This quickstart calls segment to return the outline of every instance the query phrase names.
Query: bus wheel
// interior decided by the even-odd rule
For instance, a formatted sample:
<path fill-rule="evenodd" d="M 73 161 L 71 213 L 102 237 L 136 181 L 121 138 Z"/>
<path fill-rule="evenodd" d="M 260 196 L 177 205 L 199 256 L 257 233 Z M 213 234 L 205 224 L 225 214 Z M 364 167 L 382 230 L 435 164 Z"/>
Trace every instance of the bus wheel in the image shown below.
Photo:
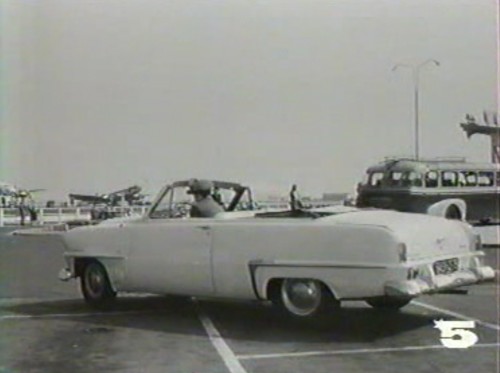
<path fill-rule="evenodd" d="M 457 206 L 455 205 L 451 205 L 447 207 L 445 214 L 445 218 L 453 220 L 461 220 L 462 218 L 461 213 Z"/>

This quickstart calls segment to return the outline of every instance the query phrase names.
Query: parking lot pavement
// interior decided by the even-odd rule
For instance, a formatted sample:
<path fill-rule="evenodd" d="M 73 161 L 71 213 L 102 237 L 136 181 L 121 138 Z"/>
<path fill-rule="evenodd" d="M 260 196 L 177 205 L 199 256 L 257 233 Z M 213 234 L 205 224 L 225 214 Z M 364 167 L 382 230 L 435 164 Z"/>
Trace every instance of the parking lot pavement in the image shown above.
<path fill-rule="evenodd" d="M 462 315 L 465 318 L 472 320 L 480 320 L 485 326 L 498 324 L 500 320 L 498 302 L 496 305 L 495 301 L 498 301 L 498 293 L 499 289 L 497 284 L 493 282 L 467 287 L 468 293 L 465 295 L 450 295 L 446 294 L 421 297 L 412 303 L 419 304 L 431 311 L 448 310 L 451 317 L 453 313 Z"/>
<path fill-rule="evenodd" d="M 400 312 L 389 314 L 375 310 L 356 302 L 347 303 L 337 319 L 327 324 L 307 325 L 284 319 L 269 307 L 247 303 L 200 301 L 196 303 L 187 298 L 167 297 L 122 297 L 113 308 L 105 312 L 91 311 L 80 299 L 40 301 L 32 300 L 0 303 L 0 365 L 6 368 L 5 372 L 86 372 L 90 371 L 117 372 L 225 372 L 237 373 L 268 372 L 340 371 L 356 373 L 361 371 L 380 372 L 400 372 L 403 367 L 409 367 L 416 372 L 464 372 L 475 368 L 478 372 L 497 373 L 499 344 L 498 333 L 489 326 L 477 325 L 474 331 L 479 337 L 478 345 L 464 350 L 450 350 L 441 345 L 439 331 L 433 327 L 436 319 L 461 320 L 446 313 L 459 311 L 460 304 L 456 302 L 455 309 L 434 310 L 418 305 L 409 305 Z M 204 325 L 200 313 L 208 319 L 214 329 L 210 331 Z M 418 303 L 434 306 L 435 297 L 431 298 Z M 227 350 L 217 348 L 217 339 L 226 345 Z"/>
<path fill-rule="evenodd" d="M 484 368 L 477 371 L 496 373 L 500 348 L 497 330 L 478 324 L 474 330 L 480 339 L 476 346 L 466 350 L 447 350 L 440 342 L 440 332 L 434 326 L 434 320 L 460 320 L 460 318 L 450 316 L 444 308 L 439 311 L 416 305 L 407 306 L 400 312 L 389 314 L 371 309 L 350 301 L 342 311 L 338 320 L 326 325 L 301 325 L 285 320 L 278 319 L 269 311 L 258 311 L 251 308 L 233 305 L 224 311 L 214 304 L 205 304 L 218 329 L 247 372 L 300 372 L 304 371 L 325 372 L 329 371 L 358 372 L 362 371 L 379 372 L 400 372 L 403 367 L 411 367 L 412 371 L 421 372 L 465 372 L 475 366 L 480 366 Z M 490 305 L 494 306 L 495 300 L 491 298 Z M 431 303 L 419 302 L 426 305 Z"/>
<path fill-rule="evenodd" d="M 473 371 L 489 373 L 494 373 L 498 372 L 495 353 L 486 354 L 471 350 L 462 353 L 457 360 L 457 353 L 444 350 L 430 351 L 432 350 L 402 352 L 398 351 L 379 354 L 368 349 L 356 354 L 351 354 L 311 357 L 312 358 L 289 358 L 273 362 L 261 360 L 255 360 L 244 364 L 248 373 L 254 372 L 265 373 L 310 372 L 324 373 L 341 372 L 359 373 L 364 372 L 398 373 L 408 371 L 417 373 L 454 372 L 462 372 Z"/>
<path fill-rule="evenodd" d="M 189 302 L 159 298 L 149 299 L 141 297 L 121 299 L 114 309 L 103 312 L 92 311 L 82 304 L 82 300 L 41 301 L 1 306 L 0 327 L 2 334 L 0 349 L 0 365 L 8 372 L 123 372 L 225 372 L 225 366 L 214 350 L 197 318 L 196 312 Z"/>
<path fill-rule="evenodd" d="M 61 254 L 62 248 L 55 237 L 6 238 L 0 237 L 0 372 L 118 372 L 228 372 L 232 373 L 281 372 L 385 372 L 469 372 L 499 373 L 500 367 L 498 284 L 490 283 L 469 287 L 468 295 L 440 295 L 420 297 L 399 312 L 388 313 L 372 309 L 360 302 L 346 302 L 340 313 L 329 322 L 320 324 L 303 324 L 284 319 L 270 307 L 252 303 L 203 301 L 194 301 L 189 298 L 125 295 L 110 310 L 96 311 L 85 306 L 75 283 L 62 283 L 57 280 L 57 273 L 62 263 Z M 434 320 L 474 320 L 477 324 L 472 330 L 478 337 L 477 343 L 468 349 L 447 349 L 441 342 L 439 329 L 434 328 Z M 498 267 L 497 251 L 487 251 L 488 264 Z"/>

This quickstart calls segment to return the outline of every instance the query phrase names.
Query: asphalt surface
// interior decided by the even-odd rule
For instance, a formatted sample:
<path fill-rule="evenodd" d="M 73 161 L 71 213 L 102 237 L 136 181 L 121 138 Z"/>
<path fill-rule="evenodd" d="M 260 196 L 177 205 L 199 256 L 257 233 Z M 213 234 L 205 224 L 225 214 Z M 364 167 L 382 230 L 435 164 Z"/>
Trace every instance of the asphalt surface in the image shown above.
<path fill-rule="evenodd" d="M 338 316 L 328 323 L 312 325 L 299 324 L 282 318 L 271 307 L 254 303 L 220 302 L 179 297 L 127 295 L 119 298 L 112 310 L 98 312 L 89 308 L 82 301 L 77 282 L 60 282 L 57 278 L 58 270 L 63 267 L 62 246 L 57 236 L 30 237 L 10 236 L 5 228 L 0 233 L 0 372 L 47 372 L 51 373 L 110 372 L 200 372 L 263 373 L 324 372 L 409 372 L 500 373 L 500 284 L 494 282 L 468 287 L 466 295 L 438 295 L 421 297 L 397 313 L 377 311 L 359 302 L 347 302 Z M 474 320 L 476 324 L 472 330 L 479 338 L 475 346 L 465 349 L 447 349 L 441 343 L 439 330 L 434 327 L 434 320 Z M 487 248 L 487 263 L 499 269 L 500 248 Z"/>

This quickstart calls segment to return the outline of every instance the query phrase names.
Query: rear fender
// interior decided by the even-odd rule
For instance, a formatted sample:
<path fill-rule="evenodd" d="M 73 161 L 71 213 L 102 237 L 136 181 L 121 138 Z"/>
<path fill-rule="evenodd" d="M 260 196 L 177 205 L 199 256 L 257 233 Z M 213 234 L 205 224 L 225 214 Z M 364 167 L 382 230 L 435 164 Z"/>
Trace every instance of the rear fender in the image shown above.
<path fill-rule="evenodd" d="M 459 220 L 466 221 L 467 206 L 465 201 L 461 199 L 453 198 L 455 199 L 446 199 L 433 204 L 433 205 L 429 206 L 427 210 L 427 214 L 434 216 L 438 216 L 442 217 L 449 218 L 453 211 L 458 211 L 459 215 Z"/>
<path fill-rule="evenodd" d="M 298 278 L 313 279 L 322 282 L 330 291 L 335 298 L 338 299 L 342 296 L 329 280 L 331 269 L 326 267 L 322 268 L 318 268 L 303 266 L 279 266 L 275 267 L 273 266 L 263 265 L 260 263 L 251 263 L 250 268 L 255 294 L 258 299 L 269 299 L 269 284 L 274 280 L 281 280 L 287 278 L 291 278 L 300 279 Z"/>

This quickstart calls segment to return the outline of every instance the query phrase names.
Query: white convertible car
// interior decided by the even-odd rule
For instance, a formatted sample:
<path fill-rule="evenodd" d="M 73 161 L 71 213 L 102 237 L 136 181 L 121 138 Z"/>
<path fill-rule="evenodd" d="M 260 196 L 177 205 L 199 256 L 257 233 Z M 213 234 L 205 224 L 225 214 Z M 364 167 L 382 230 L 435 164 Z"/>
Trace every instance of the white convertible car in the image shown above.
<path fill-rule="evenodd" d="M 212 218 L 189 218 L 190 195 L 186 193 L 190 181 L 181 181 L 165 187 L 143 218 L 113 219 L 94 226 L 76 228 L 64 234 L 66 267 L 59 274 L 61 280 L 80 278 L 83 297 L 92 306 L 106 305 L 120 292 L 140 292 L 249 300 L 269 300 L 294 317 L 306 319 L 332 312 L 344 300 L 364 300 L 373 307 L 399 309 L 421 294 L 442 292 L 495 277 L 493 269 L 484 265 L 480 239 L 466 223 L 432 216 L 383 210 L 364 210 L 340 206 L 315 210 L 273 211 L 245 211 L 238 208 L 247 197 L 246 206 L 253 206 L 249 188 L 233 183 L 213 181 L 216 188 L 226 193 L 225 211 Z"/>

